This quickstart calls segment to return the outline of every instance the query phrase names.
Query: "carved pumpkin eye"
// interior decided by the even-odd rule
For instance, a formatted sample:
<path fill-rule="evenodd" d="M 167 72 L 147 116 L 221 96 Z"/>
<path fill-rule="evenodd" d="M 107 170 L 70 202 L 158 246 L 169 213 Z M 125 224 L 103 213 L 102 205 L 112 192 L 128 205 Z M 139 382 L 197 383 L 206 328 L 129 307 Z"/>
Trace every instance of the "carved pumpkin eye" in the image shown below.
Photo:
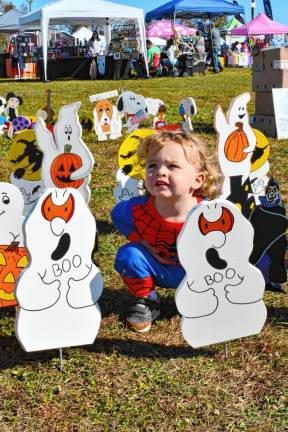
<path fill-rule="evenodd" d="M 59 172 L 64 172 L 65 170 L 63 164 L 61 164 L 59 168 Z"/>
<path fill-rule="evenodd" d="M 72 163 L 70 167 L 70 171 L 71 173 L 75 171 L 76 171 L 76 169 L 73 163 Z"/>
<path fill-rule="evenodd" d="M 2 198 L 2 200 L 3 204 L 8 205 L 10 202 L 10 200 L 8 196 L 6 195 L 5 194 Z"/>

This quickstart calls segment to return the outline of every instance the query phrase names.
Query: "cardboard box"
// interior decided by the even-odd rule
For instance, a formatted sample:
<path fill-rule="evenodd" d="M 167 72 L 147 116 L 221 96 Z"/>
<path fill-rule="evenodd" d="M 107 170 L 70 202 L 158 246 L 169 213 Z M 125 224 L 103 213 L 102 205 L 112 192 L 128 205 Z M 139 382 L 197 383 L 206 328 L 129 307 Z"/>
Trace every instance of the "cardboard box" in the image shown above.
<path fill-rule="evenodd" d="M 253 56 L 253 64 L 252 68 L 254 72 L 269 71 L 274 70 L 274 62 L 277 61 L 283 61 L 288 60 L 288 47 L 272 47 L 270 48 L 264 49 L 262 50 L 257 54 Z"/>
<path fill-rule="evenodd" d="M 253 72 L 252 81 L 252 91 L 258 92 L 261 91 L 267 92 L 272 90 L 274 88 L 288 88 L 288 70 L 270 70 L 272 71 Z"/>
<path fill-rule="evenodd" d="M 253 117 L 253 122 L 251 125 L 253 128 L 258 129 L 265 135 L 267 136 L 276 138 L 277 136 L 276 124 L 275 117 L 273 116 L 268 116 L 256 115 L 256 113 Z"/>
<path fill-rule="evenodd" d="M 273 96 L 272 91 L 270 92 L 256 92 L 255 99 L 255 114 L 258 115 L 270 116 L 274 116 L 274 111 Z"/>

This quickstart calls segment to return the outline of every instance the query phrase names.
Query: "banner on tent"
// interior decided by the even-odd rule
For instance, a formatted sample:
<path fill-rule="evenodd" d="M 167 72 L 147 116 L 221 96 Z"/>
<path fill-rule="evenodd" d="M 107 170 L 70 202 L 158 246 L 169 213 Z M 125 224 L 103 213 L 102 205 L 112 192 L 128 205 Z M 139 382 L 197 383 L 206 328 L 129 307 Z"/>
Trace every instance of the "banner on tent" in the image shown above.
<path fill-rule="evenodd" d="M 270 0 L 263 0 L 263 4 L 265 13 L 271 20 L 273 20 L 273 16 L 272 11 Z"/>

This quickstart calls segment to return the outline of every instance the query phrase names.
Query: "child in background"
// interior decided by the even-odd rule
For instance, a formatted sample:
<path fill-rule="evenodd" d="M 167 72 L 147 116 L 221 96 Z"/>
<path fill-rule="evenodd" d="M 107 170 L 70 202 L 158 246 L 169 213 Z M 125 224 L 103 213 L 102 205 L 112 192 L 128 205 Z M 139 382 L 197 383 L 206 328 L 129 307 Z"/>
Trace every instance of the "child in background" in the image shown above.
<path fill-rule="evenodd" d="M 130 293 L 136 298 L 134 304 L 128 311 L 127 326 L 137 332 L 149 332 L 152 322 L 160 316 L 160 301 L 154 286 L 176 288 L 186 274 L 177 257 L 176 240 L 190 210 L 205 198 L 212 199 L 217 196 L 220 184 L 220 175 L 212 158 L 208 156 L 205 146 L 198 138 L 186 132 L 159 132 L 148 138 L 140 145 L 138 154 L 145 164 L 145 184 L 148 194 L 144 196 L 132 198 L 116 205 L 111 214 L 113 223 L 120 232 L 125 235 L 130 242 L 119 249 L 115 261 L 115 268 L 119 273 L 127 286 Z"/>

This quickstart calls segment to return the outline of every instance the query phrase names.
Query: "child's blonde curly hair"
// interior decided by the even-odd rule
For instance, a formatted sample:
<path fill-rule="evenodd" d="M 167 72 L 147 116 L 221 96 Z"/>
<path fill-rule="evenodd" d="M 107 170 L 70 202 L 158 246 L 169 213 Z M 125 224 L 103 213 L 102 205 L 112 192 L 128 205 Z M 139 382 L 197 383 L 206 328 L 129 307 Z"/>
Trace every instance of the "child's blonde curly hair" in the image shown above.
<path fill-rule="evenodd" d="M 139 146 L 137 152 L 141 164 L 145 165 L 147 158 L 153 156 L 169 142 L 173 142 L 180 145 L 183 149 L 185 156 L 189 163 L 197 165 L 197 167 L 205 176 L 204 184 L 196 192 L 196 194 L 202 196 L 203 198 L 214 199 L 219 195 L 222 185 L 222 177 L 216 157 L 208 153 L 208 151 L 202 140 L 189 132 L 181 130 L 182 131 L 170 132 L 163 131 L 165 132 L 156 133 L 143 140 Z"/>

